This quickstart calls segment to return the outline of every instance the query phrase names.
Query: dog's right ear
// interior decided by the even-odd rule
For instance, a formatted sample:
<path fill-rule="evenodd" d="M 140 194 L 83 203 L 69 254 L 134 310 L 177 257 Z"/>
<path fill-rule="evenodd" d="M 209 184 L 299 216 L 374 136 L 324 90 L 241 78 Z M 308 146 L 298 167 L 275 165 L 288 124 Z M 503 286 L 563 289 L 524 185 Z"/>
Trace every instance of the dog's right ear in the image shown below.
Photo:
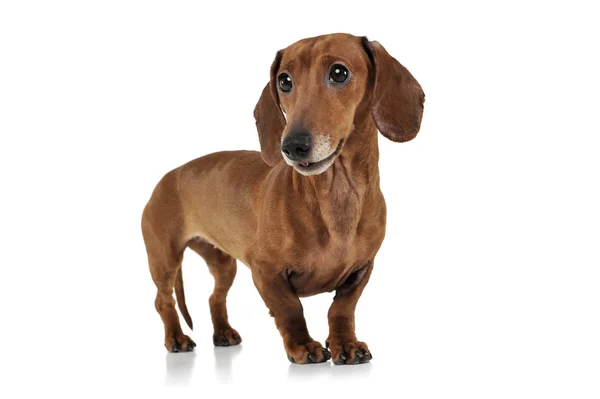
<path fill-rule="evenodd" d="M 283 52 L 279 51 L 276 56 L 272 64 L 270 72 L 270 80 L 263 90 L 254 110 L 254 116 L 256 123 L 261 149 L 261 154 L 264 161 L 270 166 L 274 166 L 282 160 L 281 149 L 281 143 L 282 135 L 286 122 L 280 107 L 277 89 L 277 76 L 275 76 L 279 68 Z"/>

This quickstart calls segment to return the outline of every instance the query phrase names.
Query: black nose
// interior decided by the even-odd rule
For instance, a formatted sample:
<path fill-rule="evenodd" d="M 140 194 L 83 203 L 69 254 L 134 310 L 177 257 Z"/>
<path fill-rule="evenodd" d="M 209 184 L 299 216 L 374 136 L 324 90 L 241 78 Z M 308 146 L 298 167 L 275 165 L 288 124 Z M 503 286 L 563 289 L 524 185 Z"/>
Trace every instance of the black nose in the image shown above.
<path fill-rule="evenodd" d="M 303 160 L 308 156 L 312 147 L 312 137 L 309 133 L 305 132 L 297 132 L 293 133 L 290 133 L 284 140 L 281 147 L 281 151 L 284 153 L 287 158 L 293 161 Z"/>

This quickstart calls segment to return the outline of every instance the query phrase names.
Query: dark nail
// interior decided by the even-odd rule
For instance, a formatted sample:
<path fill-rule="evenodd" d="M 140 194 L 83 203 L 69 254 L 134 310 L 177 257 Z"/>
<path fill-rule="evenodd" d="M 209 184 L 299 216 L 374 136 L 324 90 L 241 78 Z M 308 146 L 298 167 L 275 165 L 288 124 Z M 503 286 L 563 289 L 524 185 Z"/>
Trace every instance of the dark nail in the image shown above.
<path fill-rule="evenodd" d="M 360 363 L 369 363 L 371 358 L 370 357 L 367 350 L 363 350 L 364 355 L 360 359 Z"/>
<path fill-rule="evenodd" d="M 288 355 L 288 360 L 292 363 L 296 363 L 293 357 L 289 356 Z"/>
<path fill-rule="evenodd" d="M 331 359 L 332 355 L 331 354 L 327 349 L 323 349 L 323 355 L 325 360 L 323 361 L 326 361 L 330 359 Z"/>
<path fill-rule="evenodd" d="M 364 356 L 364 355 L 361 351 L 357 350 L 355 353 L 355 356 L 359 358 L 365 357 Z"/>
<path fill-rule="evenodd" d="M 316 359 L 312 354 L 308 354 L 308 362 L 306 363 L 316 363 Z"/>

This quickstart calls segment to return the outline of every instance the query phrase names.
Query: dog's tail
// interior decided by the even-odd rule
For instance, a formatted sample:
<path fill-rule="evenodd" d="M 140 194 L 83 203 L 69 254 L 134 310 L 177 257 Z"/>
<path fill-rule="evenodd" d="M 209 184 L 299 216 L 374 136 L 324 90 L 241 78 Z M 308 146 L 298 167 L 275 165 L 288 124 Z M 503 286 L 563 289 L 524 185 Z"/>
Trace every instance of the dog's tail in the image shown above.
<path fill-rule="evenodd" d="M 177 302 L 179 309 L 185 320 L 190 329 L 193 330 L 193 323 L 190 315 L 187 308 L 185 298 L 183 282 L 182 273 L 182 268 L 180 266 L 176 276 L 175 285 L 175 291 Z"/>

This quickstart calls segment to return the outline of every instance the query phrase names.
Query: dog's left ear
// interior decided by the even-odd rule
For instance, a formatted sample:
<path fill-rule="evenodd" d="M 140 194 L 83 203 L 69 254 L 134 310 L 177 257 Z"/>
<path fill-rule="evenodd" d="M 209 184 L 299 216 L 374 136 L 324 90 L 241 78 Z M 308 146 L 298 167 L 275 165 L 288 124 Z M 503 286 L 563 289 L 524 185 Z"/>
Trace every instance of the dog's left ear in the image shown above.
<path fill-rule="evenodd" d="M 282 135 L 286 122 L 280 107 L 277 89 L 277 78 L 275 75 L 279 68 L 282 56 L 281 50 L 276 56 L 272 64 L 270 72 L 270 80 L 263 90 L 254 110 L 254 116 L 258 132 L 261 149 L 261 154 L 263 159 L 268 165 L 273 166 L 282 161 L 281 148 L 281 141 Z"/>
<path fill-rule="evenodd" d="M 380 133 L 390 140 L 397 142 L 404 142 L 413 139 L 419 131 L 423 112 L 425 95 L 420 85 L 407 69 L 388 53 L 382 45 L 375 41 L 370 42 L 366 37 L 362 37 L 361 42 L 370 60 L 372 70 L 370 74 L 372 87 L 371 112 L 373 118 Z"/>

